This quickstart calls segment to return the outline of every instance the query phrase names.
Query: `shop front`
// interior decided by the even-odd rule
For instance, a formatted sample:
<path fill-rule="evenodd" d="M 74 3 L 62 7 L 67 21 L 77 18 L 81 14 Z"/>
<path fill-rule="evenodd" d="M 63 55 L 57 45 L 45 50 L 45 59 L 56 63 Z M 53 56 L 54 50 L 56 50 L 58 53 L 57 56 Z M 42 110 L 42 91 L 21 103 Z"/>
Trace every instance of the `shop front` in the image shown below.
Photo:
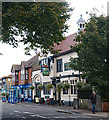
<path fill-rule="evenodd" d="M 11 103 L 16 103 L 18 99 L 18 94 L 20 97 L 22 93 L 24 96 L 24 102 L 28 101 L 26 102 L 32 102 L 32 91 L 29 87 L 32 85 L 30 84 L 26 84 L 28 85 L 23 85 L 11 86 L 11 88 L 9 92 L 9 100 L 7 100 Z M 21 101 L 21 98 L 18 100 Z"/>

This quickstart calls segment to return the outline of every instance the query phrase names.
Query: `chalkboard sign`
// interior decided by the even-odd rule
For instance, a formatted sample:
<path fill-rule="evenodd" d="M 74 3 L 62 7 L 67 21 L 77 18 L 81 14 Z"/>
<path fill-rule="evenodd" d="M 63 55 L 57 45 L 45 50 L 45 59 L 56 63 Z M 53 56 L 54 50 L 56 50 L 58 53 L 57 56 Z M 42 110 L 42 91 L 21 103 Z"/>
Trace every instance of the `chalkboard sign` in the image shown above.
<path fill-rule="evenodd" d="M 92 93 L 92 90 L 80 90 L 82 89 L 78 90 L 78 98 L 85 99 L 89 99 Z"/>

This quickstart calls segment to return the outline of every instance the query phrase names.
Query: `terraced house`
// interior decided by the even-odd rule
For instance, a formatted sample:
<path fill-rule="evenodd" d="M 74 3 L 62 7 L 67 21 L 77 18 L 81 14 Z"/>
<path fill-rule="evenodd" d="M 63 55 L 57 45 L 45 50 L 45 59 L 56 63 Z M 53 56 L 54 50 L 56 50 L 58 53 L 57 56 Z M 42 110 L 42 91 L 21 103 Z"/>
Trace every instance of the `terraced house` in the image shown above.
<path fill-rule="evenodd" d="M 0 91 L 3 93 L 9 93 L 10 88 L 12 84 L 12 75 L 7 75 L 9 76 L 5 76 L 1 78 L 0 79 Z"/>
<path fill-rule="evenodd" d="M 12 65 L 11 73 L 12 71 L 12 84 L 10 92 L 10 99 L 15 99 L 13 100 L 16 101 L 17 101 L 18 94 L 20 96 L 22 94 L 24 94 L 24 101 L 32 102 L 32 89 L 31 91 L 30 87 L 32 83 L 32 81 L 31 76 L 33 71 L 37 70 L 38 58 L 37 54 L 36 56 L 35 56 L 29 60 L 27 61 L 22 61 L 20 65 L 14 65 L 16 64 Z M 13 95 L 13 98 L 12 97 Z"/>

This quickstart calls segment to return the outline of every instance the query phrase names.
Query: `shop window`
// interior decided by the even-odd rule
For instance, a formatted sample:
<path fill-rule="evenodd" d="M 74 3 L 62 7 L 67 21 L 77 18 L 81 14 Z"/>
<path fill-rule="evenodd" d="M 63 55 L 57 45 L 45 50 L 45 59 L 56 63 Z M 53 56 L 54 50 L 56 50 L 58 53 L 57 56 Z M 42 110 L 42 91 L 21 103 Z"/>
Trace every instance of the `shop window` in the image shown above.
<path fill-rule="evenodd" d="M 72 68 L 70 66 L 70 62 L 66 63 L 64 63 L 64 71 L 71 70 Z"/>
<path fill-rule="evenodd" d="M 57 72 L 62 72 L 63 70 L 63 66 L 62 59 L 58 59 L 60 60 L 57 60 Z"/>

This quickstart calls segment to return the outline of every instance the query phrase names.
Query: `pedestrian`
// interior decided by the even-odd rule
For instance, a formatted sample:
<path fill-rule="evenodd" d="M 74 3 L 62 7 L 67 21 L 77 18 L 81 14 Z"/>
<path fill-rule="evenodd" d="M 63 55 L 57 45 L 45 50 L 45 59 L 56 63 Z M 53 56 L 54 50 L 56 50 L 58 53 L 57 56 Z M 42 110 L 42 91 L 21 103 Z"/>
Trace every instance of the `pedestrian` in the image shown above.
<path fill-rule="evenodd" d="M 25 95 L 21 94 L 21 104 L 24 100 L 24 96 Z"/>
<path fill-rule="evenodd" d="M 91 96 L 90 95 L 90 99 L 92 103 L 92 113 L 95 114 L 95 110 L 96 98 L 96 92 L 93 92 Z"/>
<path fill-rule="evenodd" d="M 7 102 L 8 100 L 8 96 L 9 96 L 7 92 L 6 97 Z"/>
<path fill-rule="evenodd" d="M 20 97 L 19 93 L 18 96 L 18 102 L 19 104 Z"/>

